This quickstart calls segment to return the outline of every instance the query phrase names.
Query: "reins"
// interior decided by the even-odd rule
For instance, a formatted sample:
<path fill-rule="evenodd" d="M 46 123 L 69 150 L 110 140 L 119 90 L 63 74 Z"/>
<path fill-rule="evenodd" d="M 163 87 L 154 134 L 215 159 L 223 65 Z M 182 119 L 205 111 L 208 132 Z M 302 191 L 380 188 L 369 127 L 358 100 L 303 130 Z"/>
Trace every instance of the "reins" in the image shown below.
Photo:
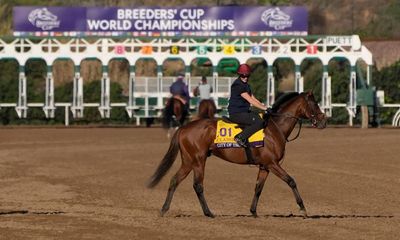
<path fill-rule="evenodd" d="M 295 140 L 299 137 L 302 126 L 302 118 L 299 118 L 290 114 L 286 113 L 281 114 L 275 113 L 270 113 L 270 116 L 283 116 L 287 118 L 292 118 L 296 120 L 295 126 L 298 122 L 299 124 L 299 128 L 296 136 L 293 138 L 289 140 L 286 136 L 285 138 L 286 142 L 290 142 Z M 281 129 L 278 126 L 278 128 L 284 137 L 284 135 Z"/>
<path fill-rule="evenodd" d="M 295 140 L 299 137 L 302 126 L 302 119 L 300 118 L 298 119 L 297 119 L 296 123 L 299 123 L 299 128 L 298 132 L 296 136 L 290 140 L 286 138 L 286 142 L 290 142 Z"/>

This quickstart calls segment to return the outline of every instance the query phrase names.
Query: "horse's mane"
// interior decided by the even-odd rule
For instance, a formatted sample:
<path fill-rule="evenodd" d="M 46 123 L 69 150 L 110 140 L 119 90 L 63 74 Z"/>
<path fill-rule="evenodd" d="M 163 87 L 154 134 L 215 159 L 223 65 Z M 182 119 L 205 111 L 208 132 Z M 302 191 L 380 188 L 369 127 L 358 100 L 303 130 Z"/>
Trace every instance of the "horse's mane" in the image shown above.
<path fill-rule="evenodd" d="M 299 95 L 299 93 L 297 92 L 287 92 L 289 93 L 285 93 L 278 98 L 274 103 L 272 107 L 272 112 L 276 113 L 280 108 L 282 105 L 295 97 Z"/>

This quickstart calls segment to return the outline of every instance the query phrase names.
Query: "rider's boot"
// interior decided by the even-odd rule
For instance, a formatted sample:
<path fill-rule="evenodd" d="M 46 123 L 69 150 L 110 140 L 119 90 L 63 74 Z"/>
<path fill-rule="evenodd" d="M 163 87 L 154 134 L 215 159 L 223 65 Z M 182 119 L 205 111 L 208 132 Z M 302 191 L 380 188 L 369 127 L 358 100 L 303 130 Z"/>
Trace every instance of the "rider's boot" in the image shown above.
<path fill-rule="evenodd" d="M 246 138 L 242 137 L 240 133 L 238 134 L 234 137 L 234 139 L 237 143 L 240 146 L 245 148 L 248 147 L 248 140 Z"/>

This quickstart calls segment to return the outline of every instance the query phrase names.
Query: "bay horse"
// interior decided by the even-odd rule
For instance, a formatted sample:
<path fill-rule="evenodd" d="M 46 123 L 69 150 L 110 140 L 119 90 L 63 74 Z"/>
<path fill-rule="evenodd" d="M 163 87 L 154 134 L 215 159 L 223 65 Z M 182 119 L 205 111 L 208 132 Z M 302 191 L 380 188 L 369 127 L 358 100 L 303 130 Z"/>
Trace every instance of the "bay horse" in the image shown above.
<path fill-rule="evenodd" d="M 210 119 L 214 119 L 215 118 L 214 116 L 217 110 L 215 105 L 214 100 L 210 99 L 204 99 L 200 101 L 198 109 L 198 113 L 197 116 L 194 117 L 193 120 L 202 119 L 206 119 L 206 118 Z"/>
<path fill-rule="evenodd" d="M 184 124 L 187 114 L 184 103 L 179 99 L 175 97 L 172 97 L 167 100 L 166 105 L 163 111 L 162 118 L 162 127 L 168 130 L 168 136 L 170 133 L 171 129 L 179 128 L 180 127 Z"/>
<path fill-rule="evenodd" d="M 293 192 L 301 213 L 305 217 L 307 216 L 306 209 L 301 198 L 294 179 L 281 167 L 280 163 L 284 156 L 286 143 L 290 134 L 299 121 L 300 126 L 303 119 L 310 119 L 312 126 L 321 129 L 326 127 L 326 116 L 321 111 L 311 91 L 298 94 L 297 92 L 284 94 L 275 102 L 270 112 L 270 118 L 265 118 L 264 139 L 264 147 L 255 148 L 251 148 L 251 153 L 256 165 L 259 165 L 259 170 L 254 195 L 250 209 L 251 214 L 257 218 L 257 204 L 265 182 L 270 171 L 289 185 Z M 162 217 L 169 209 L 175 191 L 178 186 L 193 169 L 194 175 L 194 179 L 193 188 L 196 193 L 205 216 L 214 217 L 214 215 L 209 209 L 204 196 L 203 180 L 206 160 L 210 153 L 229 162 L 240 164 L 250 164 L 247 160 L 244 148 L 217 148 L 213 142 L 216 136 L 216 130 L 217 120 L 204 119 L 196 121 L 190 122 L 175 133 L 172 139 L 168 150 L 155 172 L 148 183 L 149 188 L 155 187 L 166 174 L 174 162 L 180 150 L 182 162 L 181 166 L 175 175 L 171 179 L 166 199 L 161 210 Z"/>

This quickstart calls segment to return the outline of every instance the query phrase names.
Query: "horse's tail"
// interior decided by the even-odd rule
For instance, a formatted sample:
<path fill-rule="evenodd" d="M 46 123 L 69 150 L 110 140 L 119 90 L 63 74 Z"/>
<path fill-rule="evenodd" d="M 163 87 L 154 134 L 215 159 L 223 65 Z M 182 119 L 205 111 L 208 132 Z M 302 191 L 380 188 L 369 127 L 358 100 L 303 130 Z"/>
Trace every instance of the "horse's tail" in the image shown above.
<path fill-rule="evenodd" d="M 152 188 L 156 186 L 166 174 L 173 164 L 176 158 L 179 151 L 179 137 L 180 129 L 178 129 L 175 133 L 172 139 L 168 150 L 158 167 L 157 169 L 151 178 L 148 184 L 148 188 Z"/>
<path fill-rule="evenodd" d="M 162 124 L 164 128 L 169 128 L 172 120 L 173 114 L 174 103 L 173 98 L 170 98 L 167 103 L 165 108 L 164 109 L 163 113 Z"/>

